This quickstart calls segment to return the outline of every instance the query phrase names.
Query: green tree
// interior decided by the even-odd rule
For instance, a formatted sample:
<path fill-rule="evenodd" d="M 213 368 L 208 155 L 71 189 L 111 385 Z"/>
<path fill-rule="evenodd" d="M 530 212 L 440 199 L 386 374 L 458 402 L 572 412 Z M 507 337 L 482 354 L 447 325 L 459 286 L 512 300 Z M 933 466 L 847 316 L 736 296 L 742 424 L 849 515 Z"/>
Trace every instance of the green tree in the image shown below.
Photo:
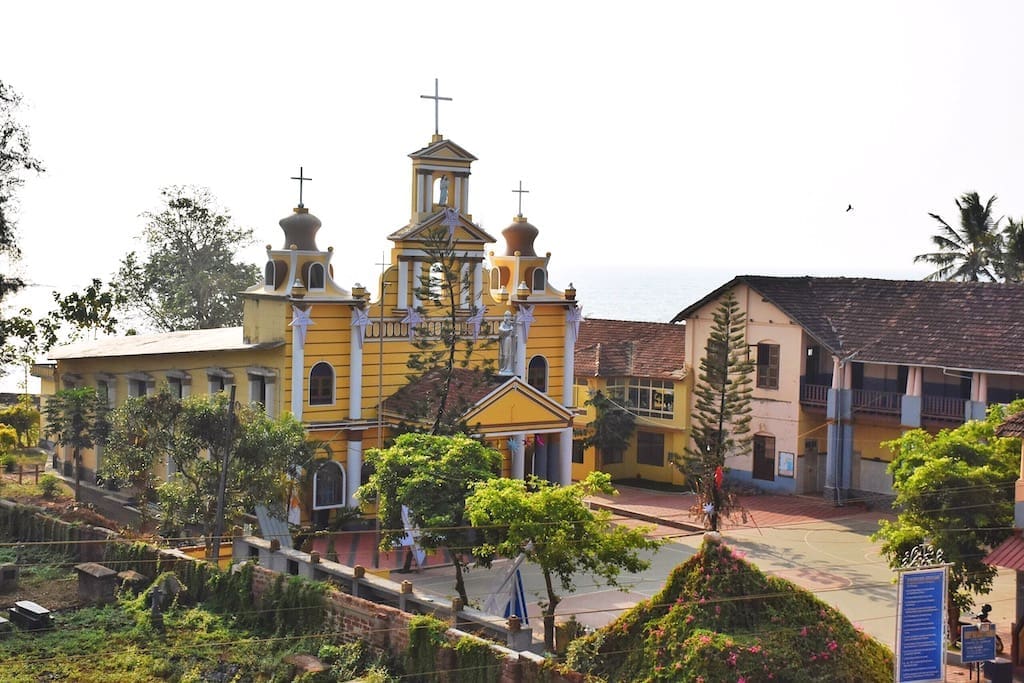
<path fill-rule="evenodd" d="M 585 448 L 596 447 L 600 452 L 602 458 L 608 461 L 611 454 L 622 453 L 629 445 L 635 430 L 635 416 L 618 403 L 605 395 L 599 390 L 584 404 L 595 408 L 595 418 L 588 427 L 588 432 L 582 443 Z"/>
<path fill-rule="evenodd" d="M 463 293 L 472 291 L 469 269 L 464 274 L 461 267 L 467 260 L 465 254 L 457 252 L 453 238 L 454 230 L 444 224 L 426 230 L 423 240 L 425 259 L 430 265 L 421 275 L 416 287 L 416 295 L 421 303 L 414 309 L 422 321 L 415 328 L 414 351 L 407 360 L 409 382 L 426 377 L 436 384 L 437 390 L 415 401 L 408 417 L 413 419 L 413 430 L 420 423 L 429 424 L 429 433 L 435 435 L 451 435 L 470 432 L 471 428 L 463 419 L 471 404 L 472 389 L 493 372 L 493 362 L 488 358 L 479 363 L 480 372 L 464 372 L 470 366 L 476 350 L 493 342 L 471 332 L 469 320 L 480 312 L 475 305 L 463 309 L 461 302 Z"/>
<path fill-rule="evenodd" d="M 81 292 L 74 292 L 64 295 L 54 291 L 53 297 L 57 307 L 56 317 L 58 321 L 69 323 L 73 328 L 72 339 L 79 337 L 83 332 L 90 333 L 94 339 L 99 334 L 111 334 L 115 333 L 118 320 L 114 315 L 115 310 L 126 303 L 126 298 L 120 289 L 109 286 L 105 288 L 100 278 L 93 278 L 88 286 Z"/>
<path fill-rule="evenodd" d="M 746 318 L 731 290 L 723 297 L 713 315 L 713 322 L 694 387 L 695 403 L 691 427 L 692 444 L 681 457 L 673 459 L 674 464 L 683 472 L 698 495 L 695 514 L 704 519 L 711 530 L 719 530 L 721 518 L 730 516 L 738 506 L 736 499 L 724 485 L 725 457 L 748 453 L 751 447 L 750 420 L 751 375 L 754 370 L 746 340 Z"/>
<path fill-rule="evenodd" d="M 23 172 L 44 172 L 43 164 L 31 155 L 28 131 L 14 118 L 22 97 L 9 86 L 0 80 L 0 255 L 16 260 L 21 255 L 17 245 L 15 223 L 12 215 L 17 191 L 24 183 Z M 8 295 L 20 289 L 25 283 L 19 278 L 10 276 L 0 272 L 0 303 Z M 0 336 L 0 344 L 4 338 Z"/>
<path fill-rule="evenodd" d="M 959 213 L 959 229 L 953 227 L 938 214 L 928 213 L 939 225 L 939 232 L 930 238 L 938 251 L 917 255 L 913 261 L 933 264 L 937 269 L 924 279 L 930 280 L 983 281 L 995 281 L 999 279 L 996 268 L 1002 253 L 1002 241 L 998 226 L 1002 218 L 993 220 L 993 206 L 997 198 L 995 194 L 983 203 L 976 191 L 962 194 L 955 202 Z"/>
<path fill-rule="evenodd" d="M 174 471 L 169 480 L 156 487 L 164 526 L 172 531 L 195 525 L 202 530 L 208 554 L 212 549 L 217 525 L 217 502 L 221 470 L 226 448 L 228 453 L 225 481 L 225 518 L 230 525 L 260 504 L 283 512 L 288 473 L 295 474 L 310 461 L 315 444 L 307 441 L 304 426 L 288 413 L 272 420 L 260 404 L 243 405 L 229 411 L 229 397 L 224 393 L 194 396 L 178 401 L 164 388 L 149 400 L 129 403 L 115 421 L 116 432 L 110 440 L 114 447 L 108 451 L 104 471 L 116 478 L 148 485 L 152 470 L 160 463 L 170 461 Z"/>
<path fill-rule="evenodd" d="M 31 447 L 38 438 L 39 431 L 40 413 L 33 404 L 31 398 L 27 395 L 22 395 L 16 404 L 0 408 L 0 424 L 5 424 L 14 429 L 17 437 L 17 445 L 23 447 Z"/>
<path fill-rule="evenodd" d="M 378 503 L 378 516 L 382 529 L 380 548 L 386 550 L 398 543 L 405 534 L 401 512 L 402 505 L 408 506 L 410 521 L 419 529 L 418 545 L 427 550 L 447 549 L 456 571 L 456 591 L 465 604 L 469 604 L 464 581 L 464 572 L 468 567 L 466 556 L 475 538 L 465 515 L 466 499 L 475 484 L 498 476 L 502 462 L 500 453 L 464 435 L 448 436 L 408 433 L 399 436 L 392 447 L 385 449 L 370 449 L 366 454 L 366 460 L 373 472 L 356 494 L 360 500 L 376 499 Z"/>
<path fill-rule="evenodd" d="M 641 558 L 640 552 L 654 550 L 661 544 L 645 536 L 646 528 L 631 529 L 613 525 L 610 512 L 590 509 L 584 497 L 597 493 L 614 494 L 609 474 L 594 471 L 584 480 L 568 486 L 559 486 L 537 478 L 528 481 L 497 478 L 478 484 L 466 503 L 467 516 L 482 538 L 475 551 L 482 559 L 497 555 L 512 558 L 524 553 L 527 560 L 538 565 L 544 577 L 547 599 L 543 609 L 545 647 L 550 651 L 554 649 L 555 614 L 561 599 L 555 588 L 555 577 L 563 591 L 574 591 L 574 577 L 579 573 L 586 573 L 612 586 L 618 586 L 621 572 L 637 573 L 647 568 L 650 561 Z"/>
<path fill-rule="evenodd" d="M 77 387 L 58 391 L 47 399 L 44 408 L 46 423 L 45 432 L 54 437 L 57 444 L 72 447 L 75 470 L 75 494 L 77 502 L 81 500 L 82 450 L 92 448 L 96 445 L 104 443 L 109 430 L 108 415 L 109 409 L 105 397 L 101 397 L 93 387 Z"/>
<path fill-rule="evenodd" d="M 42 163 L 31 155 L 30 138 L 26 129 L 17 119 L 15 115 L 21 101 L 20 95 L 0 80 L 0 259 L 6 259 L 6 267 L 0 267 L 0 307 L 8 296 L 20 290 L 25 284 L 21 278 L 11 274 L 13 265 L 20 257 L 14 216 L 17 190 L 24 184 L 24 173 L 39 173 L 45 171 Z M 21 339 L 35 331 L 31 321 L 31 310 L 10 316 L 0 308 L 0 374 L 4 373 L 3 366 L 19 360 L 25 355 L 12 340 Z"/>
<path fill-rule="evenodd" d="M 132 487 L 140 496 L 140 527 L 144 529 L 149 521 L 147 501 L 157 499 L 157 488 L 161 482 L 155 466 L 172 462 L 175 454 L 174 447 L 178 441 L 178 418 L 182 410 L 181 401 L 172 395 L 167 385 L 163 384 L 156 393 L 129 398 L 110 414 L 110 426 L 101 473 L 104 478 Z"/>
<path fill-rule="evenodd" d="M 1016 219 L 1010 217 L 1002 231 L 1001 248 L 998 261 L 996 265 L 996 272 L 1005 282 L 1024 282 L 1024 218 Z"/>
<path fill-rule="evenodd" d="M 973 604 L 972 594 L 989 592 L 997 569 L 981 562 L 986 553 L 1009 535 L 1013 526 L 1013 493 L 1020 466 L 1020 439 L 996 437 L 995 430 L 1007 415 L 1024 410 L 1024 400 L 1017 400 L 1009 406 L 993 405 L 984 421 L 970 421 L 959 427 L 932 435 L 920 429 L 908 431 L 901 438 L 884 443 L 895 454 L 888 470 L 892 476 L 898 514 L 894 521 L 882 521 L 873 539 L 882 541 L 882 551 L 892 567 L 899 567 L 907 553 L 916 546 L 926 544 L 941 550 L 945 561 L 951 564 L 948 583 L 950 632 L 954 634 L 959 612 Z"/>
<path fill-rule="evenodd" d="M 159 330 L 207 329 L 242 324 L 242 301 L 237 293 L 257 283 L 259 273 L 256 265 L 235 262 L 237 249 L 252 243 L 252 231 L 234 226 L 230 214 L 217 206 L 215 198 L 208 189 L 194 186 L 172 186 L 161 189 L 163 205 L 159 211 L 142 213 L 147 222 L 141 235 L 146 247 L 143 257 L 133 251 L 125 256 L 120 265 L 117 280 L 120 292 L 129 308 Z"/>

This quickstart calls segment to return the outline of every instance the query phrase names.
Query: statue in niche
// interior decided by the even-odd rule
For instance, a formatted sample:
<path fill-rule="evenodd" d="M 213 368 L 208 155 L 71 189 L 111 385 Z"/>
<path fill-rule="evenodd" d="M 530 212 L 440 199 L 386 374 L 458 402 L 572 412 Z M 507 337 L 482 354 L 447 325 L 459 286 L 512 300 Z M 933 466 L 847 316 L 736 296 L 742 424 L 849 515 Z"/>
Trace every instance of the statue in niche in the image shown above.
<path fill-rule="evenodd" d="M 515 343 L 515 327 L 511 311 L 506 310 L 502 320 L 498 327 L 499 343 L 499 368 L 498 373 L 501 375 L 511 375 L 515 374 L 515 361 L 514 357 Z"/>
<path fill-rule="evenodd" d="M 448 192 L 449 182 L 447 176 L 440 178 L 439 189 L 439 199 L 438 204 L 446 206 L 448 203 Z"/>

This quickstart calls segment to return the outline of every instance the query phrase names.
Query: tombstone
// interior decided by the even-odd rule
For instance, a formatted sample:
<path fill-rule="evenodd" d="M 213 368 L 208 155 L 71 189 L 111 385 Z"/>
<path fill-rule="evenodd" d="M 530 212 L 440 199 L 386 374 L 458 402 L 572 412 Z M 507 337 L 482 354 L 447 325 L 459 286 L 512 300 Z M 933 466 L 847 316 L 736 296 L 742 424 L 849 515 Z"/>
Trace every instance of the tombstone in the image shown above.
<path fill-rule="evenodd" d="M 53 624 L 50 611 L 31 601 L 23 600 L 15 603 L 15 605 L 8 610 L 11 622 L 20 627 L 29 630 L 43 630 L 52 628 Z"/>
<path fill-rule="evenodd" d="M 8 636 L 12 632 L 13 628 L 10 621 L 4 617 L 0 617 L 0 640 L 2 640 Z"/>
<path fill-rule="evenodd" d="M 134 570 L 130 569 L 116 573 L 122 589 L 131 591 L 134 595 L 140 593 L 148 580 L 146 576 Z"/>
<path fill-rule="evenodd" d="M 17 585 L 20 573 L 19 565 L 15 563 L 2 563 L 0 566 L 0 592 L 4 592 L 9 590 L 13 590 Z"/>
<path fill-rule="evenodd" d="M 114 570 L 94 562 L 76 564 L 75 569 L 78 574 L 78 597 L 87 604 L 105 604 L 114 602 L 117 585 L 117 574 Z"/>

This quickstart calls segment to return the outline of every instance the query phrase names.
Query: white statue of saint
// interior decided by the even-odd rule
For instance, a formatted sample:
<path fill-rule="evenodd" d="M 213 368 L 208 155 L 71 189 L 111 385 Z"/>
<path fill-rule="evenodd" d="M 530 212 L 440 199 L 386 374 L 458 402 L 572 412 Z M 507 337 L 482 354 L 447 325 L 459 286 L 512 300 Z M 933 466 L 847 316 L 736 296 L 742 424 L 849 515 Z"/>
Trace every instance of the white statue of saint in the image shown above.
<path fill-rule="evenodd" d="M 439 185 L 439 198 L 438 205 L 447 205 L 448 201 L 448 189 L 449 183 L 448 178 L 445 176 L 441 178 Z"/>
<path fill-rule="evenodd" d="M 499 374 L 504 375 L 511 375 L 515 374 L 515 361 L 514 357 L 515 341 L 515 327 L 511 311 L 506 310 L 498 329 L 499 337 Z"/>

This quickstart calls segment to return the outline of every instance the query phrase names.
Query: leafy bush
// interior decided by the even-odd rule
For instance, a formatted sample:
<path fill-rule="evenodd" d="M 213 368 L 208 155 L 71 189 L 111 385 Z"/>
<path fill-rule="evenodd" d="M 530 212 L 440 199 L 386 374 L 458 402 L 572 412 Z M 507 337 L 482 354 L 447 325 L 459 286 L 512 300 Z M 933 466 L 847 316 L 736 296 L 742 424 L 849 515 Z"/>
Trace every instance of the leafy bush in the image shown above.
<path fill-rule="evenodd" d="M 0 467 L 2 467 L 3 471 L 7 473 L 12 473 L 15 471 L 17 463 L 17 457 L 11 453 L 6 453 L 0 456 Z M 0 437 L 5 428 L 0 426 Z M 0 443 L 0 450 L 3 449 L 2 443 Z"/>
<path fill-rule="evenodd" d="M 708 538 L 696 555 L 674 569 L 661 593 L 641 603 L 604 628 L 573 643 L 569 661 L 580 671 L 613 680 L 676 681 L 775 680 L 808 683 L 825 680 L 837 683 L 891 681 L 893 654 L 883 645 L 853 627 L 843 615 L 808 592 L 785 580 L 766 576 L 719 541 Z"/>
<path fill-rule="evenodd" d="M 61 488 L 61 479 L 53 474 L 47 473 L 42 476 L 39 481 L 39 487 L 44 497 L 48 498 L 56 498 Z"/>

